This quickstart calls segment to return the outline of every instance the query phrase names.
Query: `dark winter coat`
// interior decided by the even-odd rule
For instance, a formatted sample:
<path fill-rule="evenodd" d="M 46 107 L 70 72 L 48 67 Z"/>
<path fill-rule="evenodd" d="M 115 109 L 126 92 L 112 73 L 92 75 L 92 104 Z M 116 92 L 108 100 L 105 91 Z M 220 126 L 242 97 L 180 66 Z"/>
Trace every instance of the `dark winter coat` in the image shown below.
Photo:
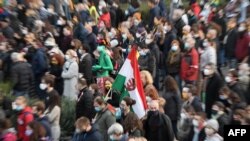
<path fill-rule="evenodd" d="M 13 89 L 17 91 L 24 91 L 28 92 L 31 87 L 34 83 L 34 77 L 32 69 L 30 64 L 29 64 L 25 62 L 15 62 L 11 70 L 11 75 L 12 81 L 11 81 L 13 85 Z"/>
<path fill-rule="evenodd" d="M 94 97 L 90 90 L 89 91 L 87 87 L 80 91 L 80 94 L 79 92 L 78 97 L 76 105 L 76 119 L 80 118 L 80 117 L 84 116 L 90 119 L 92 119 L 94 116 L 94 108 L 93 103 Z"/>
<path fill-rule="evenodd" d="M 51 138 L 52 136 L 51 129 L 51 125 L 47 117 L 45 116 L 41 118 L 38 118 L 35 120 L 42 124 L 43 128 L 44 127 L 46 131 L 46 137 L 47 137 Z"/>
<path fill-rule="evenodd" d="M 174 139 L 174 133 L 172 127 L 171 121 L 168 116 L 164 114 L 157 111 L 157 113 L 153 113 L 149 112 L 146 120 L 144 124 L 145 133 L 147 140 L 152 141 L 173 141 Z"/>
<path fill-rule="evenodd" d="M 88 132 L 75 133 L 73 137 L 72 141 L 104 141 L 103 138 L 103 137 L 100 132 L 99 132 L 95 126 L 92 126 L 92 129 Z"/>
<path fill-rule="evenodd" d="M 210 77 L 207 81 L 206 89 L 205 94 L 206 92 L 206 100 L 205 104 L 206 108 L 205 111 L 207 115 L 208 119 L 209 118 L 211 117 L 211 113 L 212 105 L 213 105 L 215 101 L 219 100 L 219 91 L 223 86 L 224 82 L 223 81 L 217 73 L 214 74 L 214 75 Z"/>
<path fill-rule="evenodd" d="M 63 82 L 63 78 L 61 77 L 62 71 L 63 70 L 62 66 L 58 65 L 55 65 L 51 64 L 49 69 L 48 72 L 56 77 L 55 79 L 55 83 L 54 87 L 56 91 L 57 90 L 60 96 L 61 94 L 62 96 L 63 90 L 63 86 L 64 86 Z"/>
<path fill-rule="evenodd" d="M 155 6 L 154 8 L 150 9 L 149 14 L 149 22 L 148 26 L 149 24 L 149 29 L 152 30 L 154 25 L 154 18 L 160 16 L 161 14 L 161 10 L 159 6 Z"/>
<path fill-rule="evenodd" d="M 140 70 L 145 70 L 149 71 L 152 75 L 154 77 L 155 77 L 156 71 L 156 61 L 155 56 L 152 56 L 154 55 L 150 52 L 145 55 L 140 55 L 138 59 L 138 63 L 140 68 Z"/>
<path fill-rule="evenodd" d="M 226 35 L 227 37 L 227 39 L 225 45 L 225 55 L 226 57 L 231 59 L 235 57 L 235 51 L 237 40 L 237 30 L 235 29 L 228 31 Z"/>
<path fill-rule="evenodd" d="M 88 84 L 91 84 L 92 80 L 92 58 L 90 54 L 86 53 L 87 54 L 82 55 L 80 59 L 79 66 L 79 73 L 82 73 L 84 78 L 86 79 Z"/>
<path fill-rule="evenodd" d="M 229 88 L 239 96 L 242 102 L 246 102 L 245 92 L 240 83 L 238 82 L 236 82 L 236 83 L 232 85 L 228 85 Z"/>

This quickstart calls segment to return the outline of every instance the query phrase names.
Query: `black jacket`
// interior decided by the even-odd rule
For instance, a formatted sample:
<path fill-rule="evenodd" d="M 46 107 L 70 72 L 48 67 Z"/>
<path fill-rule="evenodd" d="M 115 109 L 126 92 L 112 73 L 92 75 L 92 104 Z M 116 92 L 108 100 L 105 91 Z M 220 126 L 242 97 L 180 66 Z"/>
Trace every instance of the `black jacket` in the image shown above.
<path fill-rule="evenodd" d="M 80 117 L 84 116 L 90 119 L 91 119 L 94 117 L 94 113 L 93 110 L 94 112 L 93 102 L 94 98 L 90 91 L 89 91 L 87 87 L 80 91 L 80 92 L 78 96 L 77 102 L 76 105 L 76 119 L 78 119 Z"/>
<path fill-rule="evenodd" d="M 224 83 L 223 81 L 217 73 L 215 73 L 212 77 L 207 80 L 206 90 L 205 94 L 206 92 L 206 103 L 205 101 L 206 108 L 205 110 L 208 118 L 212 117 L 211 116 L 211 112 L 212 106 L 213 105 L 215 101 L 219 100 L 219 90 L 223 87 Z"/>
<path fill-rule="evenodd" d="M 44 127 L 46 131 L 46 137 L 50 137 L 51 139 L 52 135 L 51 130 L 51 125 L 47 117 L 45 116 L 41 118 L 38 118 L 35 120 L 42 124 L 43 128 Z"/>
<path fill-rule="evenodd" d="M 242 102 L 246 102 L 245 92 L 241 85 L 241 84 L 238 83 L 240 82 L 236 82 L 236 83 L 232 85 L 228 85 L 229 88 L 239 96 Z"/>
<path fill-rule="evenodd" d="M 145 133 L 147 140 L 152 141 L 173 141 L 174 139 L 174 133 L 172 127 L 171 121 L 168 116 L 162 113 L 158 112 L 156 114 L 154 113 L 148 112 L 148 115 L 146 120 L 144 124 Z"/>
<path fill-rule="evenodd" d="M 229 33 L 226 34 L 227 38 L 225 45 L 225 56 L 229 58 L 230 58 L 230 59 L 235 57 L 235 51 L 237 40 L 237 30 L 235 29 L 232 30 L 227 32 Z"/>
<path fill-rule="evenodd" d="M 59 94 L 60 95 L 62 95 L 63 91 L 64 84 L 63 83 L 63 78 L 61 77 L 62 71 L 63 70 L 62 66 L 58 65 L 55 65 L 51 64 L 49 69 L 48 72 L 56 77 L 55 79 L 55 83 L 54 87 L 57 91 Z"/>
<path fill-rule="evenodd" d="M 183 22 L 182 18 L 179 18 L 176 22 L 175 20 L 174 26 L 177 31 L 177 35 L 178 37 L 182 37 L 183 33 L 182 34 L 182 30 L 185 25 L 184 20 Z"/>
<path fill-rule="evenodd" d="M 85 55 L 80 58 L 79 69 L 79 73 L 82 73 L 84 77 L 87 81 L 88 85 L 92 83 L 92 58 L 90 54 L 87 54 Z"/>
<path fill-rule="evenodd" d="M 154 25 L 154 18 L 160 16 L 161 14 L 161 10 L 159 6 L 155 6 L 154 8 L 150 9 L 149 14 L 149 29 L 152 30 Z"/>
<path fill-rule="evenodd" d="M 25 62 L 16 62 L 11 69 L 11 75 L 13 87 L 14 90 L 20 91 L 24 91 L 29 92 L 29 91 L 31 87 L 34 83 L 34 77 L 32 69 L 30 64 L 29 64 Z"/>
<path fill-rule="evenodd" d="M 92 129 L 88 132 L 75 133 L 73 137 L 72 141 L 102 141 L 104 140 L 102 135 L 101 134 L 95 127 L 96 126 L 92 126 Z"/>
<path fill-rule="evenodd" d="M 219 129 L 218 134 L 222 136 L 224 136 L 224 125 L 228 125 L 229 123 L 230 118 L 229 117 L 226 113 L 224 113 L 218 117 L 217 120 L 220 126 L 219 125 Z"/>
<path fill-rule="evenodd" d="M 150 52 L 145 55 L 140 55 L 138 59 L 138 63 L 140 68 L 140 70 L 145 70 L 149 71 L 152 75 L 154 78 L 156 74 L 156 60 L 154 55 Z"/>
<path fill-rule="evenodd" d="M 166 103 L 164 107 L 165 114 L 169 116 L 169 118 L 173 121 L 177 121 L 180 115 L 181 109 L 181 99 L 178 93 L 176 92 L 163 92 L 165 93 L 161 96 L 166 100 Z"/>

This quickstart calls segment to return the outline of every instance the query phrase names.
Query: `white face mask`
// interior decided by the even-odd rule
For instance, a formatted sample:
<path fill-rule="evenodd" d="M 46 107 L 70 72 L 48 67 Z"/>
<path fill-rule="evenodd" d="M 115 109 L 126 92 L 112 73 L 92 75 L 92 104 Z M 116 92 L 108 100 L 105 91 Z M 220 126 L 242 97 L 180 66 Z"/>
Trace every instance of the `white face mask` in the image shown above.
<path fill-rule="evenodd" d="M 136 34 L 136 38 L 140 38 L 141 36 L 141 34 L 137 33 Z"/>
<path fill-rule="evenodd" d="M 194 127 L 198 127 L 199 126 L 199 122 L 195 119 L 194 120 L 193 118 L 192 123 Z"/>
<path fill-rule="evenodd" d="M 63 22 L 60 20 L 58 20 L 57 23 L 57 25 L 63 25 Z"/>
<path fill-rule="evenodd" d="M 146 100 L 147 102 L 151 102 L 152 101 L 151 97 L 147 96 L 146 95 Z"/>
<path fill-rule="evenodd" d="M 127 35 L 126 34 L 122 34 L 123 41 L 127 40 Z"/>
<path fill-rule="evenodd" d="M 80 133 L 81 132 L 79 128 L 76 128 L 75 132 L 78 133 Z"/>
<path fill-rule="evenodd" d="M 145 42 L 147 45 L 151 43 L 152 43 L 153 40 L 151 39 L 146 39 Z"/>
<path fill-rule="evenodd" d="M 138 26 L 140 22 L 136 19 L 134 21 L 134 25 L 137 26 Z"/>
<path fill-rule="evenodd" d="M 239 32 L 242 32 L 246 30 L 246 28 L 242 26 L 241 25 L 238 29 Z"/>
<path fill-rule="evenodd" d="M 178 50 L 178 46 L 174 45 L 171 47 L 172 52 L 173 51 L 177 51 Z"/>
<path fill-rule="evenodd" d="M 180 117 L 181 115 L 181 119 L 185 119 L 188 118 L 186 114 L 185 113 L 181 113 Z"/>
<path fill-rule="evenodd" d="M 214 130 L 210 128 L 205 128 L 205 132 L 207 136 L 212 136 L 210 135 L 214 134 Z"/>
<path fill-rule="evenodd" d="M 111 32 L 109 32 L 109 36 L 110 38 L 114 38 L 114 34 Z"/>
<path fill-rule="evenodd" d="M 47 84 L 41 83 L 39 86 L 41 90 L 45 90 L 47 88 Z"/>
<path fill-rule="evenodd" d="M 70 59 L 70 56 L 69 55 L 65 55 L 65 59 L 68 60 Z"/>
<path fill-rule="evenodd" d="M 211 74 L 209 69 L 204 69 L 204 75 L 208 76 L 209 75 Z"/>
<path fill-rule="evenodd" d="M 227 76 L 226 75 L 225 80 L 228 84 L 229 83 L 232 81 L 231 77 Z"/>
<path fill-rule="evenodd" d="M 27 136 L 31 136 L 33 132 L 33 130 L 31 130 L 27 129 L 25 132 L 26 137 Z"/>
<path fill-rule="evenodd" d="M 207 47 L 208 46 L 208 42 L 204 41 L 203 43 L 203 47 Z"/>

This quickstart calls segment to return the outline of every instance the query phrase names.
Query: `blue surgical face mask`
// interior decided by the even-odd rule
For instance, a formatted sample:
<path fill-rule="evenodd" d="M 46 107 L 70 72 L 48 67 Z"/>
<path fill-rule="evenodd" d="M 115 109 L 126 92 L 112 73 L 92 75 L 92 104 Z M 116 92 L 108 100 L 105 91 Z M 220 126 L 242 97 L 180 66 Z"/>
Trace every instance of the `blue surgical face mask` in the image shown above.
<path fill-rule="evenodd" d="M 17 105 L 15 109 L 17 111 L 22 111 L 23 109 L 23 107 L 19 105 Z"/>
<path fill-rule="evenodd" d="M 184 48 L 186 50 L 188 50 L 190 47 L 188 43 L 185 43 Z"/>
<path fill-rule="evenodd" d="M 95 107 L 95 111 L 98 112 L 102 111 L 101 110 L 101 108 L 99 107 Z"/>
<path fill-rule="evenodd" d="M 110 135 L 110 139 L 111 141 L 115 141 L 115 137 L 112 135 Z"/>
<path fill-rule="evenodd" d="M 178 50 L 178 46 L 174 45 L 171 47 L 172 52 L 173 51 L 177 51 Z"/>
<path fill-rule="evenodd" d="M 121 108 L 117 108 L 116 110 L 115 117 L 116 115 L 116 119 L 121 119 L 122 112 Z"/>

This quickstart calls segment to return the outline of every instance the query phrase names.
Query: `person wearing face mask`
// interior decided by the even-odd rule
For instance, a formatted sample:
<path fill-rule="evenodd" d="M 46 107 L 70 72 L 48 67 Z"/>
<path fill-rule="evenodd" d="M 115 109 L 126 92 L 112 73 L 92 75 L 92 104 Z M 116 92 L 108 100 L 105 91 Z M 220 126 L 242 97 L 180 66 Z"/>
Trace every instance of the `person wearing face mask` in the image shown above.
<path fill-rule="evenodd" d="M 46 46 L 47 52 L 49 55 L 57 54 L 61 56 L 62 57 L 64 57 L 64 55 L 62 51 L 61 51 L 56 43 L 55 39 L 53 37 L 49 37 L 45 40 L 44 44 L 45 48 Z M 47 33 L 49 34 L 51 33 Z M 49 36 L 51 35 L 47 35 Z"/>
<path fill-rule="evenodd" d="M 222 137 L 217 133 L 219 129 L 220 126 L 222 126 L 218 124 L 217 120 L 213 119 L 211 119 L 207 121 L 207 124 L 205 130 L 206 136 L 205 141 L 223 141 L 223 137 Z"/>
<path fill-rule="evenodd" d="M 214 42 L 211 42 L 206 39 L 204 41 L 203 39 L 202 47 L 198 48 L 198 52 L 200 53 L 200 65 L 201 71 L 203 71 L 206 65 L 206 64 L 211 63 L 215 64 L 216 66 L 217 62 L 217 59 L 216 50 L 213 46 Z"/>
<path fill-rule="evenodd" d="M 163 113 L 160 113 L 159 110 L 159 102 L 156 100 L 154 100 L 150 102 L 149 106 L 149 110 L 147 114 L 146 120 L 144 122 L 145 136 L 148 140 L 166 141 L 173 141 L 175 136 L 173 131 L 171 121 L 169 117 Z"/>
<path fill-rule="evenodd" d="M 121 114 L 120 123 L 124 126 L 125 126 L 124 123 L 124 122 L 126 119 L 126 117 L 130 114 L 132 114 L 137 115 L 130 110 L 132 107 L 132 106 L 136 104 L 136 101 L 133 99 L 129 97 L 124 97 L 121 102 L 120 105 Z"/>
<path fill-rule="evenodd" d="M 66 97 L 70 98 L 72 100 L 76 100 L 77 95 L 77 91 L 76 87 L 79 70 L 78 64 L 77 61 L 77 54 L 76 52 L 72 50 L 68 50 L 66 53 L 65 57 L 66 61 L 64 64 L 63 69 L 62 75 L 61 75 L 64 80 L 64 88 L 63 95 Z"/>
<path fill-rule="evenodd" d="M 197 50 L 195 48 L 195 40 L 192 38 L 188 38 L 186 41 L 184 48 L 185 52 L 183 56 L 182 55 L 181 65 L 180 74 L 181 78 L 185 83 L 190 84 L 195 84 L 198 79 L 199 72 L 199 65 L 198 67 L 199 61 L 199 56 Z"/>
<path fill-rule="evenodd" d="M 17 127 L 18 135 L 17 133 L 18 139 L 18 140 L 27 141 L 29 141 L 29 136 L 25 134 L 25 132 L 27 129 L 28 124 L 34 120 L 31 107 L 29 107 L 27 103 L 27 99 L 25 97 L 21 96 L 18 96 L 15 101 L 12 105 L 13 109 L 14 110 L 18 112 L 17 123 Z"/>
<path fill-rule="evenodd" d="M 4 119 L 0 119 L 0 140 L 3 141 L 17 141 L 17 138 L 15 129 L 12 125 L 11 121 L 8 119 L 6 119 L 2 118 Z"/>
<path fill-rule="evenodd" d="M 87 88 L 87 83 L 86 79 L 82 78 L 79 78 L 78 81 L 77 87 L 79 91 L 79 92 L 76 105 L 76 119 L 80 118 L 80 117 L 84 116 L 90 119 L 92 119 L 94 116 L 94 110 L 93 103 L 94 97 L 91 93 L 88 87 Z"/>
<path fill-rule="evenodd" d="M 98 96 L 99 97 L 96 97 L 94 101 L 94 105 L 96 113 L 96 115 L 94 119 L 92 121 L 93 124 L 96 125 L 97 128 L 100 132 L 104 138 L 103 141 L 108 141 L 108 136 L 107 131 L 111 125 L 115 123 L 116 122 L 115 115 L 114 113 L 113 113 L 109 110 L 107 105 L 103 98 Z"/>
<path fill-rule="evenodd" d="M 203 112 L 199 112 L 195 114 L 192 120 L 192 124 L 193 130 L 192 128 L 188 136 L 189 137 L 191 137 L 193 141 L 204 141 L 205 137 L 206 137 L 205 133 L 204 129 L 205 131 L 206 121 L 206 114 Z"/>
<path fill-rule="evenodd" d="M 127 135 L 124 135 L 124 130 L 121 124 L 117 123 L 114 123 L 108 130 L 109 137 L 109 141 L 127 141 L 128 137 Z"/>
<path fill-rule="evenodd" d="M 87 83 L 89 86 L 92 82 L 93 78 L 92 70 L 91 70 L 93 62 L 93 59 L 90 53 L 89 54 L 90 49 L 89 51 L 90 47 L 86 44 L 83 44 L 79 50 L 80 55 L 79 60 L 79 74 L 80 72 L 87 81 Z"/>
<path fill-rule="evenodd" d="M 232 69 L 230 70 L 229 70 L 225 78 L 225 80 L 227 84 L 227 85 L 230 89 L 231 90 L 237 94 L 238 94 L 238 95 L 240 98 L 242 102 L 246 102 L 246 98 L 244 89 L 242 89 L 242 83 L 241 85 L 238 81 L 238 72 L 236 70 Z"/>
<path fill-rule="evenodd" d="M 248 34 L 246 26 L 248 26 L 244 22 L 240 24 L 238 28 L 238 36 L 236 45 L 235 50 L 235 52 L 236 58 L 238 62 L 242 62 L 249 54 L 248 55 L 248 51 L 250 40 L 250 35 Z"/>
<path fill-rule="evenodd" d="M 48 119 L 45 115 L 44 113 L 45 111 L 45 103 L 41 101 L 37 101 L 39 102 L 34 103 L 32 106 L 33 113 L 35 118 L 35 121 L 37 121 L 45 128 L 46 132 L 46 138 L 47 136 L 50 140 L 52 136 L 51 133 L 52 135 L 51 128 L 50 129 L 51 125 Z"/>
<path fill-rule="evenodd" d="M 216 67 L 213 63 L 209 63 L 205 66 L 204 71 L 204 76 L 205 74 L 204 83 L 205 87 L 203 91 L 202 100 L 204 101 L 205 99 L 205 111 L 207 115 L 208 118 L 211 118 L 211 110 L 213 103 L 219 99 L 219 90 L 223 87 L 224 83 L 222 79 L 218 74 L 216 71 Z"/>
<path fill-rule="evenodd" d="M 171 44 L 171 48 L 169 52 L 168 53 L 166 60 L 166 62 L 167 74 L 171 75 L 177 82 L 177 83 L 180 89 L 181 85 L 181 82 L 179 74 L 180 73 L 181 57 L 181 53 L 179 41 L 175 40 L 173 40 Z"/>
<path fill-rule="evenodd" d="M 160 56 L 161 52 L 159 49 L 158 45 L 155 43 L 154 39 L 155 39 L 153 35 L 151 34 L 147 34 L 145 42 L 150 51 L 154 57 L 156 61 L 156 73 L 154 74 L 152 74 L 154 79 L 154 85 L 158 90 L 159 88 L 159 71 L 161 70 L 159 70 L 161 58 Z"/>
<path fill-rule="evenodd" d="M 67 53 L 66 52 L 69 48 L 73 39 L 73 35 L 72 31 L 73 29 L 69 26 L 65 26 L 63 29 L 63 35 L 64 35 L 62 40 L 60 42 L 60 49 L 61 49 L 63 53 Z"/>
<path fill-rule="evenodd" d="M 78 118 L 75 124 L 76 128 L 76 130 L 73 136 L 73 137 L 72 141 L 103 141 L 103 137 L 99 130 L 95 127 L 96 126 L 91 125 L 90 120 L 86 117 L 83 116 L 83 117 Z"/>
<path fill-rule="evenodd" d="M 242 125 L 245 117 L 246 115 L 246 111 L 244 109 L 238 108 L 233 112 L 231 123 L 230 121 L 231 126 L 232 125 Z"/>
<path fill-rule="evenodd" d="M 139 49 L 139 53 L 140 55 L 138 59 L 138 63 L 140 67 L 140 70 L 144 70 L 148 71 L 153 75 L 157 74 L 156 73 L 156 60 L 155 56 L 153 56 L 152 52 L 144 45 L 142 45 Z"/>
<path fill-rule="evenodd" d="M 224 112 L 225 108 L 224 104 L 218 101 L 217 102 L 216 101 L 212 107 L 212 119 L 213 119 L 217 120 L 220 126 L 218 130 L 218 134 L 221 136 L 225 135 L 224 134 L 224 125 L 228 125 L 229 123 L 229 118 L 228 114 L 227 114 Z"/>
<path fill-rule="evenodd" d="M 46 136 L 46 129 L 37 121 L 34 121 L 30 122 L 27 126 L 27 128 L 25 132 L 25 135 L 29 137 L 29 141 L 48 141 L 49 139 L 50 138 Z"/>
<path fill-rule="evenodd" d="M 105 100 L 106 100 L 108 104 L 112 105 L 114 107 L 119 107 L 120 97 L 120 92 L 116 90 L 112 89 L 112 85 L 114 81 L 115 80 L 111 77 L 107 77 L 104 83 L 105 85 Z"/>

